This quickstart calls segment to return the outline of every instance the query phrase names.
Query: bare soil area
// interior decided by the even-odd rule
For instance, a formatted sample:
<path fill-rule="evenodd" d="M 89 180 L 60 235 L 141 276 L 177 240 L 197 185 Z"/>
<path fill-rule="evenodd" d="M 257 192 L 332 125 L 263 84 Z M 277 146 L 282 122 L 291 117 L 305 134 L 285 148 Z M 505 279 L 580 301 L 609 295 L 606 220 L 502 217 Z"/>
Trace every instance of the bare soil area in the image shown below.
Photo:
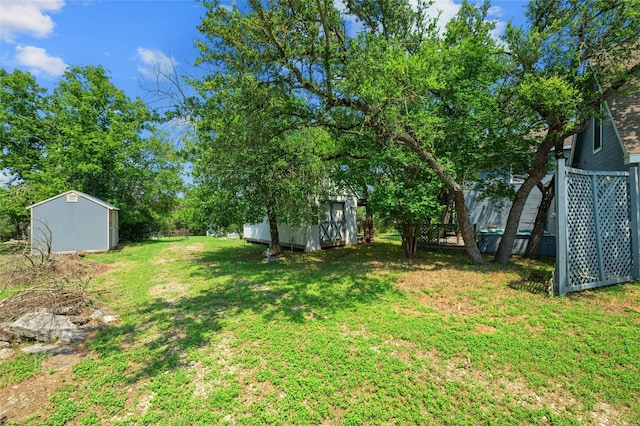
<path fill-rule="evenodd" d="M 73 381 L 73 365 L 86 356 L 87 351 L 80 347 L 76 347 L 73 353 L 56 355 L 46 358 L 42 364 L 42 372 L 36 376 L 26 380 L 0 388 L 0 425 L 9 420 L 20 424 L 29 420 L 34 420 L 42 416 L 46 416 L 46 407 L 52 395 L 64 386 Z"/>

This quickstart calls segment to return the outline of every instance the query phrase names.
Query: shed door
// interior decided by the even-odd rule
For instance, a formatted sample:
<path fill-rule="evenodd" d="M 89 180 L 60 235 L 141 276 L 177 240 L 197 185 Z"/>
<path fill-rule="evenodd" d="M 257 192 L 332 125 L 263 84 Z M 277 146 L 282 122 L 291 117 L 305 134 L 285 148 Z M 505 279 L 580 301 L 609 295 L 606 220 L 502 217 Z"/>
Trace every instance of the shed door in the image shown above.
<path fill-rule="evenodd" d="M 321 204 L 325 214 L 324 220 L 321 221 L 320 226 L 320 243 L 331 242 L 337 242 L 345 240 L 345 217 L 344 212 L 345 206 L 345 202 L 329 202 L 331 203 Z"/>
<path fill-rule="evenodd" d="M 118 225 L 118 210 L 109 210 L 109 248 L 115 247 L 118 243 L 119 238 Z"/>

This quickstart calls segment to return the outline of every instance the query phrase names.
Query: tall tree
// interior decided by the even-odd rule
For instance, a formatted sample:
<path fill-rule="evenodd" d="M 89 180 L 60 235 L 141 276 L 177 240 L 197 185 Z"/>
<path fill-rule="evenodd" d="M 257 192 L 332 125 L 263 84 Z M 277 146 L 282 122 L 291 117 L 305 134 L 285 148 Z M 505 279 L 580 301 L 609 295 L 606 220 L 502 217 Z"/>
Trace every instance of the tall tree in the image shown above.
<path fill-rule="evenodd" d="M 31 74 L 17 70 L 10 73 L 0 68 L 0 121 L 4 125 L 0 126 L 0 170 L 9 171 L 11 180 L 22 180 L 38 169 L 42 159 L 42 153 L 46 146 L 46 141 L 49 130 L 45 119 L 49 113 L 49 100 L 45 89 L 39 86 L 35 78 Z"/>
<path fill-rule="evenodd" d="M 87 66 L 69 68 L 51 94 L 40 88 L 30 74 L 15 70 L 11 75 L 2 70 L 1 91 L 4 101 L 0 110 L 7 123 L 2 130 L 2 155 L 0 159 L 0 169 L 7 169 L 15 183 L 26 183 L 32 190 L 32 203 L 71 189 L 83 191 L 119 206 L 122 210 L 120 226 L 122 239 L 138 239 L 148 234 L 152 227 L 172 210 L 181 187 L 180 166 L 168 138 L 154 127 L 155 118 L 141 100 L 132 101 L 109 81 L 106 71 L 100 67 Z"/>
<path fill-rule="evenodd" d="M 503 72 L 498 48 L 489 34 L 493 26 L 485 20 L 489 3 L 477 8 L 464 1 L 457 18 L 448 25 L 443 36 L 439 35 L 432 20 L 426 17 L 426 3 L 420 1 L 414 9 L 408 0 L 382 0 L 377 2 L 347 1 L 345 10 L 338 10 L 332 1 L 279 0 L 266 3 L 250 0 L 246 9 L 221 7 L 217 1 L 203 1 L 208 11 L 199 28 L 208 40 L 200 42 L 201 62 L 210 63 L 220 72 L 243 69 L 262 81 L 279 84 L 306 97 L 308 111 L 315 113 L 314 124 L 320 123 L 355 134 L 371 131 L 375 136 L 372 150 L 381 149 L 389 142 L 410 148 L 429 166 L 454 196 L 457 215 L 469 257 L 474 263 L 483 263 L 465 207 L 462 184 L 465 174 L 475 169 L 496 139 L 490 138 L 487 129 L 495 126 L 497 120 L 495 94 Z M 354 16 L 363 24 L 359 34 L 350 33 L 347 21 Z"/>
<path fill-rule="evenodd" d="M 198 185 L 213 185 L 210 190 L 216 197 L 217 212 L 230 213 L 235 217 L 239 211 L 244 221 L 257 224 L 266 218 L 269 224 L 272 255 L 280 255 L 279 224 L 295 225 L 318 222 L 317 203 L 324 197 L 327 180 L 325 156 L 330 152 L 332 140 L 321 128 L 306 127 L 307 122 L 298 117 L 304 113 L 302 101 L 284 86 L 255 79 L 251 73 L 241 71 L 217 76 L 199 87 L 204 102 L 198 120 L 198 142 L 195 146 L 193 161 Z M 222 204 L 230 204 L 227 209 Z"/>
<path fill-rule="evenodd" d="M 37 164 L 41 161 L 41 155 L 44 147 L 47 131 L 43 117 L 47 110 L 48 101 L 45 89 L 39 86 L 36 80 L 31 74 L 16 70 L 12 74 L 0 68 L 0 123 L 4 123 L 0 128 L 0 170 L 9 175 L 5 187 L 0 189 L 2 200 L 0 204 L 0 214 L 12 229 L 7 235 L 18 238 L 22 237 L 29 222 L 28 213 L 25 208 L 34 198 L 35 192 L 33 186 L 24 182 L 24 177 L 29 175 Z"/>
<path fill-rule="evenodd" d="M 638 54 L 640 50 L 640 4 L 639 0 L 625 1 L 599 0 L 536 0 L 529 3 L 527 10 L 528 29 L 509 26 L 505 37 L 511 56 L 518 65 L 510 81 L 514 89 L 512 100 L 530 111 L 537 121 L 531 132 L 538 134 L 527 176 L 515 196 L 495 259 L 496 263 L 507 263 L 510 257 L 521 214 L 529 194 L 546 174 L 550 153 L 554 151 L 557 158 L 562 160 L 563 142 L 567 137 L 583 129 L 591 119 L 601 114 L 601 104 L 617 93 L 637 90 L 640 73 Z"/>

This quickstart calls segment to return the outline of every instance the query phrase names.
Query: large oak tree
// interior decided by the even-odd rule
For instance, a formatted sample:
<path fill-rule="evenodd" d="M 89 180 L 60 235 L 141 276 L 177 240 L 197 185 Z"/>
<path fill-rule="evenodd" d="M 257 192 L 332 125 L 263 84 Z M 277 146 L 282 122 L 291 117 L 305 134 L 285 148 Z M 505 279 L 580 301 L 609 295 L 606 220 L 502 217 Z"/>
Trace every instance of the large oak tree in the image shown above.
<path fill-rule="evenodd" d="M 464 201 L 462 182 L 484 162 L 484 158 L 502 138 L 495 138 L 490 130 L 498 123 L 496 92 L 504 72 L 501 51 L 489 34 L 493 26 L 486 19 L 488 4 L 476 8 L 465 1 L 458 15 L 441 34 L 426 14 L 426 3 L 419 2 L 416 8 L 407 1 L 395 0 L 369 1 L 347 1 L 345 10 L 339 10 L 331 0 L 282 0 L 266 2 L 250 0 L 246 6 L 227 9 L 215 1 L 204 1 L 208 11 L 200 27 L 207 40 L 200 42 L 201 64 L 211 64 L 214 73 L 247 72 L 263 83 L 283 87 L 305 99 L 307 114 L 313 116 L 312 122 L 357 135 L 373 134 L 371 151 L 379 150 L 389 143 L 408 147 L 432 170 L 453 195 L 458 219 L 469 258 L 476 263 L 482 263 Z M 354 17 L 362 24 L 356 32 L 350 25 Z"/>
<path fill-rule="evenodd" d="M 10 73 L 0 69 L 0 116 L 4 124 L 0 130 L 0 170 L 5 170 L 11 178 L 8 192 L 16 192 L 15 188 L 28 187 L 32 203 L 71 189 L 82 191 L 110 202 L 121 208 L 120 223 L 122 239 L 138 239 L 145 236 L 168 216 L 176 204 L 177 194 L 181 189 L 180 165 L 167 135 L 158 130 L 156 118 L 141 100 L 131 100 L 111 83 L 105 70 L 100 67 L 88 66 L 69 68 L 51 93 L 40 87 L 31 74 L 16 70 Z"/>

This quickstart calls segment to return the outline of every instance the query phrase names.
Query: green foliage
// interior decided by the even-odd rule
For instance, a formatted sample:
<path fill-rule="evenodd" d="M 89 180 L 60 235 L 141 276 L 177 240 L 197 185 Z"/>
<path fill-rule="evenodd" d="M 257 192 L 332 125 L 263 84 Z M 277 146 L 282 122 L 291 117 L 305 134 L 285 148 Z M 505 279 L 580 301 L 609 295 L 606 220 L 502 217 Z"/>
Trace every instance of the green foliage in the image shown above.
<path fill-rule="evenodd" d="M 626 2 L 613 2 L 606 0 L 559 0 L 555 1 L 531 1 L 527 7 L 528 24 L 521 29 L 509 24 L 504 39 L 510 52 L 512 64 L 504 100 L 507 111 L 527 125 L 518 129 L 527 132 L 532 136 L 515 139 L 514 152 L 518 153 L 517 169 L 525 172 L 527 177 L 517 192 L 495 259 L 499 263 L 506 263 L 510 257 L 521 214 L 528 195 L 546 174 L 550 152 L 554 149 L 556 158 L 562 158 L 563 140 L 584 129 L 593 118 L 602 116 L 601 105 L 619 93 L 628 93 L 640 89 L 640 66 L 637 55 L 640 50 L 640 15 L 637 10 L 640 4 L 637 0 Z"/>
<path fill-rule="evenodd" d="M 449 191 L 460 192 L 464 177 L 488 162 L 487 158 L 504 139 L 494 137 L 500 126 L 496 93 L 505 74 L 504 56 L 489 34 L 493 25 L 486 20 L 489 3 L 477 7 L 463 1 L 458 17 L 450 23 L 442 35 L 436 30 L 435 21 L 426 17 L 426 2 L 413 3 L 400 0 L 376 2 L 347 1 L 344 10 L 339 10 L 334 2 L 311 2 L 299 0 L 264 2 L 252 1 L 244 8 L 225 8 L 218 1 L 204 2 L 208 10 L 200 29 L 206 39 L 198 43 L 201 53 L 199 62 L 213 65 L 217 73 L 204 82 L 207 87 L 215 87 L 218 81 L 227 81 L 227 87 L 237 90 L 240 80 L 229 81 L 227 76 L 242 74 L 269 87 L 277 93 L 294 93 L 301 104 L 293 111 L 289 109 L 284 116 L 272 115 L 281 119 L 301 118 L 305 126 L 323 126 L 332 131 L 341 144 L 336 153 L 361 153 L 377 162 L 381 151 L 394 144 L 407 147 L 432 169 Z M 473 261 L 482 261 L 470 231 L 462 197 L 455 197 Z M 355 15 L 362 24 L 359 34 L 351 31 L 349 21 Z"/>
<path fill-rule="evenodd" d="M 4 186 L 0 185 L 0 241 L 12 238 L 21 239 L 26 237 L 26 233 L 30 218 L 29 213 L 25 208 L 34 198 L 33 190 L 25 183 L 17 184 Z"/>
<path fill-rule="evenodd" d="M 379 212 L 380 219 L 392 220 L 402 236 L 405 253 L 408 258 L 413 258 L 416 254 L 417 240 L 421 233 L 422 225 L 433 220 L 438 221 L 444 208 L 437 195 L 445 189 L 433 171 L 417 159 L 413 152 L 404 152 L 399 149 L 392 150 L 388 149 L 385 153 L 386 158 L 382 159 L 380 166 L 376 168 L 375 183 L 371 192 L 370 201 L 375 211 Z"/>
<path fill-rule="evenodd" d="M 197 127 L 199 138 L 192 151 L 196 188 L 191 194 L 189 206 L 204 224 L 215 229 L 225 229 L 247 223 L 259 223 L 266 217 L 281 223 L 294 225 L 317 220 L 317 201 L 323 198 L 327 190 L 327 165 L 323 158 L 332 150 L 332 138 L 320 127 L 308 127 L 299 115 L 303 114 L 301 99 L 283 88 L 257 80 L 247 73 L 236 74 L 219 75 L 200 85 L 203 102 Z"/>
<path fill-rule="evenodd" d="M 0 363 L 0 387 L 5 387 L 30 378 L 41 372 L 41 364 L 43 360 L 43 356 L 30 354 L 19 354 L 16 357 L 9 361 Z"/>
<path fill-rule="evenodd" d="M 105 70 L 100 67 L 70 67 L 50 94 L 38 86 L 33 76 L 15 69 L 11 74 L 0 70 L 0 95 L 2 99 L 0 114 L 7 123 L 1 130 L 2 148 L 0 155 L 0 169 L 7 170 L 12 179 L 6 190 L 11 202 L 0 213 L 17 224 L 25 219 L 19 211 L 30 204 L 71 189 L 82 191 L 114 204 L 121 209 L 120 220 L 121 238 L 126 239 L 141 239 L 175 208 L 177 192 L 182 188 L 179 161 L 167 136 L 154 127 L 156 119 L 141 100 L 130 100 L 118 89 L 112 85 Z M 26 202 L 25 193 L 31 198 Z"/>

